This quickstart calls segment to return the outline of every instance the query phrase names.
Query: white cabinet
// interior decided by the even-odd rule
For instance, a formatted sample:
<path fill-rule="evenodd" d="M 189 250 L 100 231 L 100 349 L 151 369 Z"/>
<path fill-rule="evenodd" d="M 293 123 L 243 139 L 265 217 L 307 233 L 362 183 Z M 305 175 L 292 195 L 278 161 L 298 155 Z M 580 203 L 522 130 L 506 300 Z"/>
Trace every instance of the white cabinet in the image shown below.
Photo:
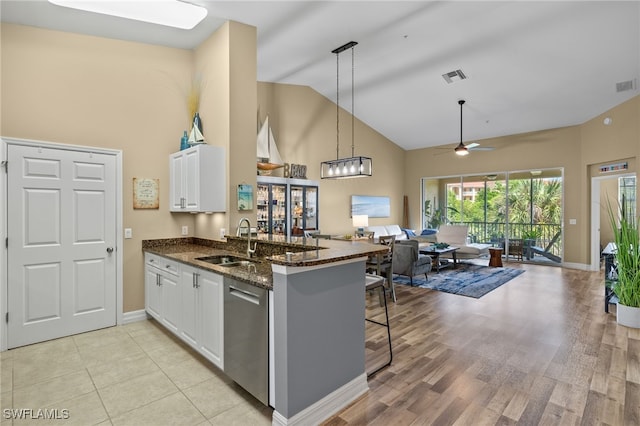
<path fill-rule="evenodd" d="M 177 334 L 179 329 L 180 315 L 180 305 L 179 268 L 178 263 L 161 257 L 150 254 L 145 254 L 145 308 L 148 314 L 153 317 L 168 329 Z"/>
<path fill-rule="evenodd" d="M 225 166 L 225 151 L 223 147 L 202 144 L 171 154 L 170 158 L 170 212 L 221 212 L 226 211 L 227 188 Z"/>
<path fill-rule="evenodd" d="M 180 283 L 182 292 L 182 313 L 180 337 L 216 366 L 223 370 L 223 276 L 197 268 L 183 266 Z"/>
<path fill-rule="evenodd" d="M 145 253 L 145 311 L 168 329 L 177 335 L 220 369 L 223 369 L 223 325 L 223 277 L 218 274 L 198 268 L 179 263 L 158 255 Z"/>

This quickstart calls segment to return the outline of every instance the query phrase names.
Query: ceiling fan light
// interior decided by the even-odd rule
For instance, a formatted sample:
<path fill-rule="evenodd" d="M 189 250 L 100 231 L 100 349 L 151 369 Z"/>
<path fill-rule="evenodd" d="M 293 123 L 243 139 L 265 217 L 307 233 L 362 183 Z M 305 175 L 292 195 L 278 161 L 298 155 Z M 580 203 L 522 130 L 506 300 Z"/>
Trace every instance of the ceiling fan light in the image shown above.
<path fill-rule="evenodd" d="M 454 150 L 456 154 L 456 155 L 463 156 L 470 154 L 466 146 L 462 143 L 460 143 Z"/>

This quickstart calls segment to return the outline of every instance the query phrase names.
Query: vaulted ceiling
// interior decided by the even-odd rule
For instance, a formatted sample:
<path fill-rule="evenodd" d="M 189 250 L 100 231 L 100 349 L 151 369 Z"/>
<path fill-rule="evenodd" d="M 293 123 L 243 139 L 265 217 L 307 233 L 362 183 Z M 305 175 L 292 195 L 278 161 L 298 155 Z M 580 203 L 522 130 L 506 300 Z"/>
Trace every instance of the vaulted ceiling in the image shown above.
<path fill-rule="evenodd" d="M 231 20 L 256 26 L 258 36 L 258 80 L 268 82 L 308 85 L 335 102 L 336 96 L 336 56 L 331 50 L 352 40 L 359 42 L 354 51 L 355 115 L 404 149 L 411 149 L 457 143 L 460 137 L 459 99 L 465 99 L 463 137 L 465 143 L 486 138 L 580 124 L 637 95 L 640 72 L 640 1 L 634 1 L 326 1 L 217 1 L 189 0 L 208 9 L 208 17 L 192 30 L 188 31 L 77 11 L 49 4 L 46 0 L 17 1 L 2 0 L 0 14 L 1 21 L 51 29 L 188 49 L 195 48 L 226 21 Z M 340 106 L 351 111 L 351 52 L 340 54 Z M 442 75 L 460 69 L 467 78 L 447 83 Z"/>

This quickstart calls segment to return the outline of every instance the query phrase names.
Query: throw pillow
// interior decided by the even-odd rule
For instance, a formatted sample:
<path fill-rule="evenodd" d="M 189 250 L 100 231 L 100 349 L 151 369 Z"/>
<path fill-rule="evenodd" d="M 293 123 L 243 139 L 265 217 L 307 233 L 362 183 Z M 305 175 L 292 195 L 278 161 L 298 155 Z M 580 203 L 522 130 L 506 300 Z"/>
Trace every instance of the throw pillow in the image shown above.
<path fill-rule="evenodd" d="M 417 236 L 414 231 L 415 230 L 403 228 L 402 230 L 405 232 L 408 238 L 415 237 Z"/>

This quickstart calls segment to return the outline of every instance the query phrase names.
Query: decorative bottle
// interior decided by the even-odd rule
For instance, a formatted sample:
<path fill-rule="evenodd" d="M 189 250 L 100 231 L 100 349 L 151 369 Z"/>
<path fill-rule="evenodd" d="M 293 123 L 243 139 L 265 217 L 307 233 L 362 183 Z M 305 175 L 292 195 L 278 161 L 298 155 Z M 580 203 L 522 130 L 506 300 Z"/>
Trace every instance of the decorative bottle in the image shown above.
<path fill-rule="evenodd" d="M 185 130 L 181 140 L 180 150 L 184 150 L 188 148 L 189 148 L 188 137 L 187 131 Z"/>

